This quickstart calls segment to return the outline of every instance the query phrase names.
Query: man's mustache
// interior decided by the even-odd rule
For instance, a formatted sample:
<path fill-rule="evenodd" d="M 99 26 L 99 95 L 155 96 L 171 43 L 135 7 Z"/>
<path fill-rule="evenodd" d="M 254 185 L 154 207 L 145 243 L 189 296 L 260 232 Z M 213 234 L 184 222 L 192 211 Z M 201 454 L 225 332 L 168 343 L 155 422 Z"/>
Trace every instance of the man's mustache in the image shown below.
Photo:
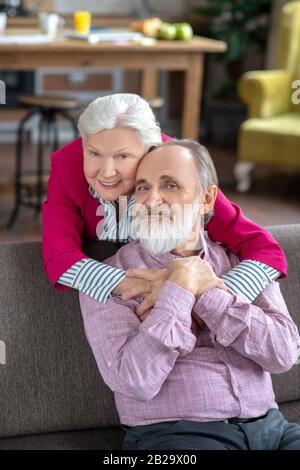
<path fill-rule="evenodd" d="M 152 215 L 160 215 L 173 216 L 171 215 L 175 213 L 174 212 L 171 207 L 165 204 L 157 206 L 153 206 L 150 208 L 144 205 L 140 205 L 139 208 L 136 204 L 135 212 L 135 216 L 142 217 L 140 218 L 147 217 L 148 217 Z"/>

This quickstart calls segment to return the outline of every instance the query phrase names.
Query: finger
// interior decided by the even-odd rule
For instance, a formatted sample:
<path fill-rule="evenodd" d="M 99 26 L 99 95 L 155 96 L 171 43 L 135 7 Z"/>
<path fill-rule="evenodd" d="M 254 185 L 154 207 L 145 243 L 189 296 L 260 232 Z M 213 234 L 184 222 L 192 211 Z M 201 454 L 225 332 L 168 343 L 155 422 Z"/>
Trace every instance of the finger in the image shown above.
<path fill-rule="evenodd" d="M 152 307 L 153 307 L 154 303 L 155 303 L 154 299 L 152 295 L 148 295 L 139 306 L 136 311 L 138 315 L 143 315 L 145 312 L 146 311 Z"/>
<path fill-rule="evenodd" d="M 145 319 L 146 319 L 149 314 L 151 310 L 152 309 L 150 309 L 146 311 L 143 315 L 139 317 L 142 323 Z"/>
<path fill-rule="evenodd" d="M 133 268 L 126 271 L 127 278 L 128 277 L 134 277 L 143 279 L 148 280 L 152 280 L 153 278 L 153 273 L 151 269 L 145 269 Z"/>
<path fill-rule="evenodd" d="M 122 300 L 128 300 L 133 298 L 142 294 L 148 293 L 150 290 L 150 284 L 146 281 L 142 282 L 137 283 L 134 287 L 129 288 L 123 292 L 122 297 L 121 295 Z"/>
<path fill-rule="evenodd" d="M 228 289 L 224 282 L 220 279 L 219 279 L 216 287 L 217 287 L 226 291 L 228 291 Z"/>

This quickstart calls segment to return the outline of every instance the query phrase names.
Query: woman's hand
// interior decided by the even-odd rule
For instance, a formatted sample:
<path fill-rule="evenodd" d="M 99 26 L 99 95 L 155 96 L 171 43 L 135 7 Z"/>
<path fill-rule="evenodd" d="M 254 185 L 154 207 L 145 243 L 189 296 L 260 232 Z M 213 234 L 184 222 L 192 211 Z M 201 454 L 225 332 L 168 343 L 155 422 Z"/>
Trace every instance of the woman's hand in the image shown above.
<path fill-rule="evenodd" d="M 123 300 L 127 300 L 139 295 L 143 294 L 144 295 L 150 292 L 151 284 L 150 282 L 144 279 L 135 277 L 127 277 L 127 274 L 126 277 L 113 289 L 112 294 L 120 296 Z"/>
<path fill-rule="evenodd" d="M 137 309 L 136 313 L 142 322 L 143 321 L 155 303 L 159 296 L 163 286 L 168 277 L 168 269 L 128 269 L 126 277 L 128 280 L 135 279 L 135 284 L 122 294 L 122 299 L 126 300 L 139 295 L 144 299 Z M 146 289 L 142 292 L 140 285 L 144 281 Z"/>

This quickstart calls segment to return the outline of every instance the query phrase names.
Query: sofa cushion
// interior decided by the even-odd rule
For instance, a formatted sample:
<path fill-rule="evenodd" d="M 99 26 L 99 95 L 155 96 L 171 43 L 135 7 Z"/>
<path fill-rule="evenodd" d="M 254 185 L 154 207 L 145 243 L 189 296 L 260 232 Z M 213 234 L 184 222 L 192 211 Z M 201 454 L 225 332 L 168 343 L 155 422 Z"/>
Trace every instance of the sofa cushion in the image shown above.
<path fill-rule="evenodd" d="M 242 124 L 239 141 L 239 148 L 240 160 L 249 161 L 260 164 L 271 165 L 282 167 L 287 166 L 300 169 L 300 160 L 299 156 L 300 142 L 300 112 L 292 112 L 277 116 L 263 119 L 259 118 L 248 119 Z"/>
<path fill-rule="evenodd" d="M 280 283 L 281 290 L 289 310 L 291 316 L 300 330 L 300 291 L 299 287 L 300 271 L 300 224 L 295 225 L 291 225 L 272 227 L 267 227 L 280 243 L 286 255 L 288 262 L 288 277 Z M 289 401 L 300 400 L 300 364 L 296 364 L 290 371 L 284 374 L 274 375 L 272 377 L 273 384 L 276 397 L 278 403 L 288 402 Z"/>
<path fill-rule="evenodd" d="M 66 292 L 56 291 L 43 271 L 41 243 L 36 242 L 0 244 L 0 290 L 1 294 L 0 311 L 0 340 L 4 341 L 6 346 L 6 365 L 0 365 L 1 375 L 0 404 L 1 413 L 0 426 L 0 436 L 7 436 L 79 429 L 99 428 L 106 426 L 117 426 L 119 422 L 112 393 L 102 380 L 90 348 L 85 338 L 77 291 L 73 290 Z M 118 247 L 112 244 L 97 242 L 96 246 L 98 259 L 104 259 L 111 255 Z"/>
<path fill-rule="evenodd" d="M 0 439 L 0 450 L 122 450 L 122 445 L 124 432 L 119 428 L 108 428 L 102 429 L 64 432 L 39 434 L 19 437 L 13 437 Z"/>

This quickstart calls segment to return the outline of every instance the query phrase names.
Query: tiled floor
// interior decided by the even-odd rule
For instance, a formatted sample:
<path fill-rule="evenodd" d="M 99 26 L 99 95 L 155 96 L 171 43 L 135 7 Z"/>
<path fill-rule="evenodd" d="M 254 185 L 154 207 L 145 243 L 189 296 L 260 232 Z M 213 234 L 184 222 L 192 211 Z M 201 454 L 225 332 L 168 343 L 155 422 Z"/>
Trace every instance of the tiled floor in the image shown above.
<path fill-rule="evenodd" d="M 270 174 L 267 170 L 255 170 L 253 188 L 249 194 L 239 194 L 234 191 L 233 167 L 236 157 L 235 152 L 231 150 L 225 150 L 209 147 L 215 163 L 220 181 L 220 186 L 228 197 L 242 207 L 246 215 L 262 225 L 276 225 L 300 223 L 300 174 L 294 174 L 284 175 L 279 172 Z M 5 226 L 13 206 L 13 194 L 11 184 L 13 180 L 14 162 L 14 146 L 10 144 L 0 144 L 0 242 L 27 240 L 39 240 L 41 236 L 41 217 L 35 218 L 32 208 L 21 208 L 20 215 L 15 225 L 11 230 L 7 230 Z M 35 156 L 34 150 L 27 146 L 25 170 L 34 168 Z M 45 166 L 49 169 L 50 149 L 45 148 Z"/>

